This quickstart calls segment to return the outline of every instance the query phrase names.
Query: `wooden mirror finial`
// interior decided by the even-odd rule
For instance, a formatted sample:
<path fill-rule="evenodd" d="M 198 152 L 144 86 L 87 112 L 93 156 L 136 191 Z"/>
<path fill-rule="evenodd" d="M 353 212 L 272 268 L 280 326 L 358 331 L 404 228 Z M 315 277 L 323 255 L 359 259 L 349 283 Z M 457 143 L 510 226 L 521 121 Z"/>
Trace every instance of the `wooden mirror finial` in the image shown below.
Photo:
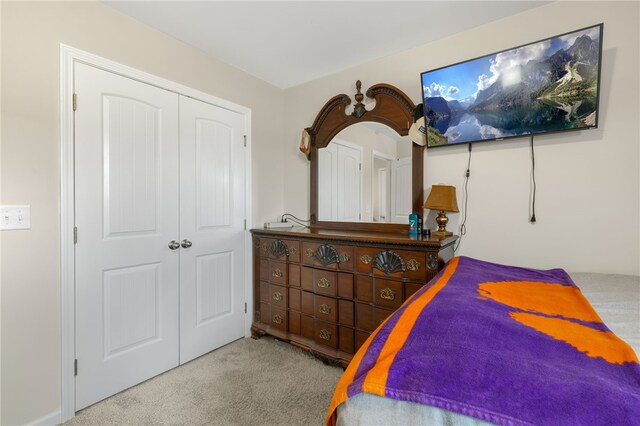
<path fill-rule="evenodd" d="M 354 109 L 352 115 L 357 118 L 361 118 L 366 112 L 365 106 L 362 102 L 365 96 L 361 92 L 361 81 L 357 79 L 356 83 L 356 87 L 357 91 L 354 97 L 357 103 L 354 105 Z"/>

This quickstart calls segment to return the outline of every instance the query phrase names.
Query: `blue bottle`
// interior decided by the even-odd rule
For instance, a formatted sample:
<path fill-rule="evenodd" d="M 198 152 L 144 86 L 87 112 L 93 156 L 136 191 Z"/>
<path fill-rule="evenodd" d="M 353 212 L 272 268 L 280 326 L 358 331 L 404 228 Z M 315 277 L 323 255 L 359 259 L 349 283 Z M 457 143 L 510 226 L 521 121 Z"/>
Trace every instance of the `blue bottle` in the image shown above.
<path fill-rule="evenodd" d="M 418 219 L 418 218 L 417 214 L 413 213 L 409 215 L 409 234 L 413 236 L 417 236 L 419 232 Z"/>

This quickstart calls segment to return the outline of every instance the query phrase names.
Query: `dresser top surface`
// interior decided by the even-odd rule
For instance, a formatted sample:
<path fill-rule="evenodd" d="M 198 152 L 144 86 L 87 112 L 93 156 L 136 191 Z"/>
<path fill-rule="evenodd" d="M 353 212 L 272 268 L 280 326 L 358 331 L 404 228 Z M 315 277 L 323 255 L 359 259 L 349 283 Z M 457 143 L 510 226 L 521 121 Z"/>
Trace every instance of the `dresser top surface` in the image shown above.
<path fill-rule="evenodd" d="M 295 227 L 290 229 L 252 229 L 251 233 L 255 236 L 287 238 L 319 239 L 370 243 L 406 245 L 420 247 L 430 247 L 443 248 L 451 245 L 457 240 L 458 236 L 451 236 L 444 239 L 439 239 L 435 237 L 428 238 L 421 236 L 414 236 L 402 233 L 359 231 L 331 230 L 327 229 L 313 229 L 301 227 Z"/>

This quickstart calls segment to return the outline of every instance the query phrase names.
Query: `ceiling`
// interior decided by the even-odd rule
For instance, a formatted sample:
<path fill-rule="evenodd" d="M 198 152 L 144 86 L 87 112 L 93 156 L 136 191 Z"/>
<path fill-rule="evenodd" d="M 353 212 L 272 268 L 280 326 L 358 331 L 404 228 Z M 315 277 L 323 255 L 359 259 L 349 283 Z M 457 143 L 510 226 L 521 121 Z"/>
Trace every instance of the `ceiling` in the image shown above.
<path fill-rule="evenodd" d="M 103 1 L 107 5 L 278 87 L 284 89 L 376 59 L 399 52 L 548 3 L 547 1 L 256 1 Z"/>

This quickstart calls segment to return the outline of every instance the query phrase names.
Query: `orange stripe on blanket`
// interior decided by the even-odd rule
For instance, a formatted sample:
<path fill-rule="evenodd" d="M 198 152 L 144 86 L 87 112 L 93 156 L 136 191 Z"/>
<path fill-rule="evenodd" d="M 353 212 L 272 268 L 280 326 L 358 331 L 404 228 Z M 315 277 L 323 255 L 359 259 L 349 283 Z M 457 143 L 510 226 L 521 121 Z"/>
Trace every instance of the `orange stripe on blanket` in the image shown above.
<path fill-rule="evenodd" d="M 454 274 L 458 264 L 459 258 L 455 257 L 448 264 L 440 279 L 418 298 L 414 300 L 412 304 L 406 308 L 391 332 L 382 349 L 375 365 L 368 373 L 363 384 L 363 391 L 381 396 L 385 396 L 389 370 L 398 352 L 404 345 L 417 319 L 424 309 L 433 299 L 448 283 L 450 279 Z"/>
<path fill-rule="evenodd" d="M 484 282 L 478 285 L 478 294 L 508 306 L 532 312 L 537 312 L 555 316 L 562 316 L 566 318 L 573 318 L 588 322 L 603 322 L 578 288 L 554 283 L 527 281 L 505 281 L 501 282 Z"/>
<path fill-rule="evenodd" d="M 553 338 L 564 342 L 590 357 L 595 358 L 601 358 L 612 364 L 622 364 L 628 362 L 640 363 L 630 346 L 610 331 L 602 331 L 564 319 L 547 317 L 521 312 L 511 312 L 510 316 L 517 321 Z"/>
<path fill-rule="evenodd" d="M 387 317 L 383 323 L 374 331 L 356 353 L 339 381 L 334 392 L 333 396 L 325 421 L 328 426 L 335 426 L 336 422 L 336 408 L 348 399 L 347 388 L 353 381 L 363 358 L 367 351 L 372 341 L 379 331 L 389 319 L 391 317 Z M 417 298 L 419 293 L 414 293 L 411 297 L 404 302 L 403 306 L 410 303 Z M 442 281 L 442 278 L 448 273 L 445 271 L 442 277 L 427 292 L 429 292 Z M 450 266 L 453 262 L 457 266 L 458 258 L 456 257 L 449 262 Z M 446 282 L 453 273 L 453 270 L 446 278 Z"/>

